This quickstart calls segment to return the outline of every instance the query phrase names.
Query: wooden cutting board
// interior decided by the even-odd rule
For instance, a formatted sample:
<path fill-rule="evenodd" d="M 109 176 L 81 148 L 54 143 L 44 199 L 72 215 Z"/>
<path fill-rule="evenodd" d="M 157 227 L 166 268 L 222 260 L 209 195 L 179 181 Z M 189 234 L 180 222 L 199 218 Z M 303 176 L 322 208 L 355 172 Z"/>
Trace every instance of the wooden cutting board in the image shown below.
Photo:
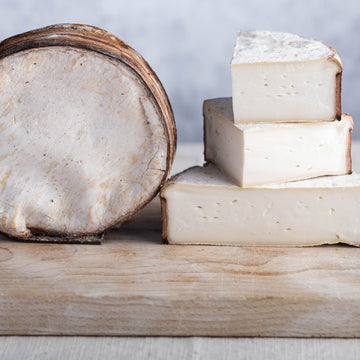
<path fill-rule="evenodd" d="M 173 246 L 161 244 L 159 202 L 156 198 L 152 203 L 122 228 L 107 234 L 103 245 L 30 244 L 10 241 L 4 237 L 0 237 L 0 334 L 97 335 L 260 336 L 294 336 L 355 337 L 360 336 L 360 249 L 348 246 L 324 246 L 309 248 L 256 248 L 193 246 Z"/>

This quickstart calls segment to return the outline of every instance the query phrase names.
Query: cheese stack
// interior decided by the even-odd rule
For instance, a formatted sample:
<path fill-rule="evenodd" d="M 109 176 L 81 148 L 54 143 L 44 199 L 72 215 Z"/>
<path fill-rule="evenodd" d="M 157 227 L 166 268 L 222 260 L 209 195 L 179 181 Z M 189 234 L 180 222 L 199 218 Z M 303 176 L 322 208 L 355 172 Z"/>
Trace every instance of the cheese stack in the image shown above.
<path fill-rule="evenodd" d="M 208 100 L 204 101 L 205 160 L 211 163 L 204 167 L 191 168 L 171 179 L 162 191 L 163 237 L 169 243 L 192 244 L 300 246 L 342 242 L 360 246 L 360 187 L 360 175 L 351 174 L 351 137 L 353 122 L 349 115 L 341 113 L 341 81 L 342 67 L 340 58 L 332 48 L 320 41 L 307 39 L 291 34 L 262 31 L 245 31 L 238 34 L 231 65 L 233 97 Z"/>
<path fill-rule="evenodd" d="M 352 125 L 352 117 L 341 115 L 341 80 L 342 68 L 340 58 L 332 48 L 317 40 L 308 40 L 295 35 L 262 31 L 239 32 L 231 64 L 233 99 L 215 99 L 204 102 L 205 134 L 205 159 L 214 163 L 242 187 L 247 187 L 278 183 L 315 177 L 325 175 L 336 175 L 351 173 L 350 149 Z"/>

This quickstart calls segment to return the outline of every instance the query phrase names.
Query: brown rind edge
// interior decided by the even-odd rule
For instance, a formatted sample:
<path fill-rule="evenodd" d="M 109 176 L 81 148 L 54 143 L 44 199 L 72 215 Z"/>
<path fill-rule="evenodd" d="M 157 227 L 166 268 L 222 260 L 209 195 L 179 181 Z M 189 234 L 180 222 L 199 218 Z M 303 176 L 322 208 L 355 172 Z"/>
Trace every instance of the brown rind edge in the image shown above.
<path fill-rule="evenodd" d="M 336 120 L 340 120 L 342 115 L 342 77 L 343 69 L 342 65 L 339 61 L 334 55 L 331 59 L 333 61 L 337 64 L 340 70 L 336 75 L 335 84 L 335 118 Z M 334 52 L 336 54 L 335 50 L 332 49 Z"/>
<path fill-rule="evenodd" d="M 45 235 L 38 235 L 32 236 L 25 238 L 18 238 L 20 237 L 15 238 L 11 237 L 15 240 L 21 242 L 28 242 L 47 243 L 51 243 L 74 244 L 82 244 L 97 245 L 101 245 L 104 239 L 105 233 L 90 235 L 78 236 L 52 236 L 44 234 Z"/>
<path fill-rule="evenodd" d="M 352 136 L 353 126 L 349 129 L 349 131 L 347 139 L 347 145 L 348 145 L 347 149 L 346 158 L 347 170 L 347 174 L 351 174 L 352 172 L 352 158 L 351 154 Z M 343 114 L 344 116 L 348 116 L 350 117 L 352 121 L 352 126 L 353 124 L 353 122 L 352 117 L 348 114 Z"/>
<path fill-rule="evenodd" d="M 206 131 L 205 120 L 205 108 L 209 105 L 207 105 L 210 99 L 207 99 L 203 101 L 202 111 L 203 119 L 203 156 L 206 162 L 207 156 L 207 145 L 206 141 L 207 137 Z"/>
<path fill-rule="evenodd" d="M 170 244 L 169 240 L 168 239 L 168 222 L 167 207 L 167 203 L 166 199 L 162 196 L 161 197 L 161 192 L 160 195 L 161 210 L 162 228 L 162 242 L 165 244 Z"/>
<path fill-rule="evenodd" d="M 104 232 L 119 223 L 129 219 L 153 199 L 165 183 L 169 175 L 176 151 L 176 126 L 172 108 L 165 90 L 157 76 L 150 66 L 142 56 L 122 40 L 107 31 L 90 25 L 65 23 L 53 25 L 23 33 L 3 40 L 0 44 L 0 59 L 25 50 L 54 46 L 74 47 L 96 52 L 119 61 L 128 66 L 140 79 L 149 95 L 153 97 L 159 114 L 162 118 L 165 132 L 168 140 L 166 168 L 158 188 L 132 211 L 105 228 L 101 228 L 95 233 L 71 233 L 53 232 L 48 229 L 33 229 L 34 234 L 26 237 L 16 237 L 21 241 L 59 242 L 68 243 L 101 243 L 101 241 L 89 239 L 102 237 Z"/>
<path fill-rule="evenodd" d="M 342 105 L 341 101 L 342 93 L 342 72 L 336 74 L 336 79 L 335 104 L 335 108 L 336 120 L 340 120 L 342 115 Z"/>

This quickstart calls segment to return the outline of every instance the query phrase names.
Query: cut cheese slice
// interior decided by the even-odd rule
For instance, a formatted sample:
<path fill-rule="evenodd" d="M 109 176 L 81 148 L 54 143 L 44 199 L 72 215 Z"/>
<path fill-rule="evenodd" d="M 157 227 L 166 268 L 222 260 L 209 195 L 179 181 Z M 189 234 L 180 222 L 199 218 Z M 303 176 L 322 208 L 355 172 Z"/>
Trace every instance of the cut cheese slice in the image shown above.
<path fill-rule="evenodd" d="M 341 176 L 324 177 L 283 184 L 248 189 L 240 188 L 210 163 L 207 167 L 193 167 L 170 179 L 161 192 L 163 221 L 163 239 L 172 244 L 199 244 L 261 246 L 304 246 L 336 243 L 340 242 L 360 246 L 360 175 L 356 174 Z"/>
<path fill-rule="evenodd" d="M 281 122 L 326 121 L 341 117 L 341 79 L 342 67 L 340 58 L 331 47 L 318 40 L 306 39 L 293 34 L 264 31 L 241 31 L 238 35 L 231 63 L 232 79 L 232 91 L 234 110 L 234 118 L 236 123 L 249 122 Z"/>
<path fill-rule="evenodd" d="M 234 124 L 233 119 L 231 98 L 218 98 L 204 101 L 205 159 L 214 163 L 241 186 L 246 187 L 305 179 L 318 176 L 347 174 L 351 172 L 351 135 L 353 127 L 352 118 L 346 114 L 342 116 L 341 121 L 280 124 L 276 123 L 260 124 Z"/>

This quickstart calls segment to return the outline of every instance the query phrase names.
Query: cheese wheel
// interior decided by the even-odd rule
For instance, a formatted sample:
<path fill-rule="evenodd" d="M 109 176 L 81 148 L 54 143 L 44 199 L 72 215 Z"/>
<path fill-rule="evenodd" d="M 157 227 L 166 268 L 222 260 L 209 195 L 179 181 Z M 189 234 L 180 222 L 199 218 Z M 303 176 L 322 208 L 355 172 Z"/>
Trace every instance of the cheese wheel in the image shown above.
<path fill-rule="evenodd" d="M 71 24 L 60 24 L 29 32 L 4 40 L 0 45 L 0 167 L 0 231 L 5 234 L 26 240 L 46 236 L 63 241 L 100 233 L 129 218 L 153 198 L 167 179 L 173 160 L 176 144 L 176 130 L 172 110 L 165 91 L 156 75 L 145 60 L 127 44 L 108 32 L 91 26 Z"/>

